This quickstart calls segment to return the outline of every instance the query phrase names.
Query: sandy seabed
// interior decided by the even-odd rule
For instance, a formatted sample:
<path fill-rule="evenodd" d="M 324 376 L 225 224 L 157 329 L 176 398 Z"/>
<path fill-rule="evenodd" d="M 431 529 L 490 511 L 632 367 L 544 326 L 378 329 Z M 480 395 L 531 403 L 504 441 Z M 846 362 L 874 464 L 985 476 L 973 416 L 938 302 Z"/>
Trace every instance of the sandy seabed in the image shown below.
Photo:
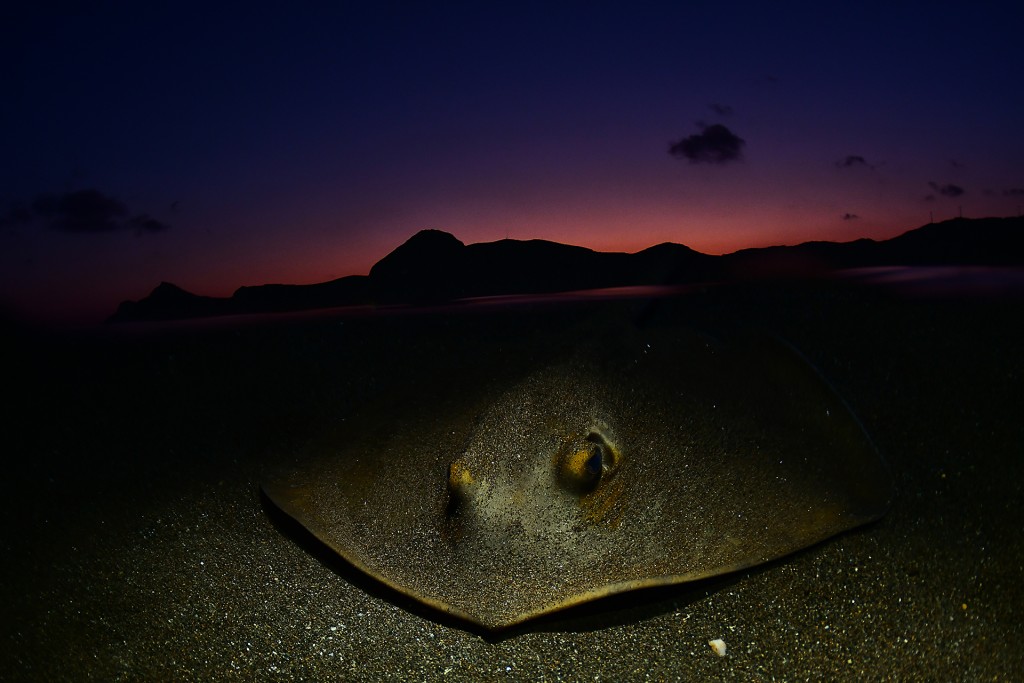
<path fill-rule="evenodd" d="M 58 335 L 15 328 L 10 333 L 6 462 L 0 594 L 3 615 L 0 678 L 7 680 L 915 680 L 1009 681 L 1024 678 L 1023 618 L 1024 529 L 1024 301 L 1015 297 L 904 296 L 882 287 L 791 284 L 707 288 L 662 301 L 591 302 L 554 307 L 526 304 L 509 311 L 401 313 L 111 329 Z M 261 498 L 258 482 L 279 463 L 330 443 L 332 430 L 369 396 L 394 390 L 437 354 L 489 354 L 525 338 L 532 345 L 569 318 L 592 315 L 606 305 L 637 319 L 652 315 L 698 326 L 744 325 L 780 334 L 801 349 L 853 408 L 892 467 L 899 492 L 888 515 L 878 522 L 770 564 L 720 579 L 629 596 L 528 625 L 496 638 L 451 621 L 375 585 L 302 535 Z M 723 638 L 728 655 L 717 657 L 707 641 Z"/>

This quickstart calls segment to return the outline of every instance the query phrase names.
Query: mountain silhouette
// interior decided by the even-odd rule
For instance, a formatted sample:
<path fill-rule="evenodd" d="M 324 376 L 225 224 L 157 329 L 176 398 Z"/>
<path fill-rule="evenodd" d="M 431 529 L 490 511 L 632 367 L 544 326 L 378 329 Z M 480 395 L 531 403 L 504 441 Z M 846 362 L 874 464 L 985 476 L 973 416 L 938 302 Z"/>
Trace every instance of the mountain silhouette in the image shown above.
<path fill-rule="evenodd" d="M 923 226 L 884 241 L 861 239 L 844 243 L 817 241 L 797 245 L 747 249 L 720 256 L 706 255 L 679 244 L 663 243 L 635 253 L 604 252 L 543 240 L 505 240 L 467 245 L 442 230 L 421 230 L 374 265 L 367 276 L 350 276 L 312 285 L 272 284 L 240 288 L 230 297 L 220 298 L 195 295 L 165 281 L 141 301 L 124 301 L 107 322 L 163 320 L 244 313 L 280 312 L 364 304 L 429 304 L 473 297 L 509 294 L 534 294 L 643 285 L 664 285 L 772 278 L 816 278 L 844 269 L 883 266 L 959 265 L 970 266 L 1024 266 L 1024 218 L 1010 218 L 958 219 Z"/>
<path fill-rule="evenodd" d="M 147 297 L 139 301 L 125 301 L 120 304 L 116 312 L 108 321 L 171 319 L 223 315 L 235 312 L 230 299 L 203 296 L 194 294 L 168 282 L 161 282 Z"/>

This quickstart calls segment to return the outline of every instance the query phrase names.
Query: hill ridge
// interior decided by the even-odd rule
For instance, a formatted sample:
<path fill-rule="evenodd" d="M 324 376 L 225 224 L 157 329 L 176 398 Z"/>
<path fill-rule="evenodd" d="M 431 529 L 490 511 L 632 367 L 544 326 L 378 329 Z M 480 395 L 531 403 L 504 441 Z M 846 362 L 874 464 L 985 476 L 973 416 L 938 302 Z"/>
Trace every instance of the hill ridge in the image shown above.
<path fill-rule="evenodd" d="M 231 297 L 209 297 L 191 293 L 171 283 L 162 282 L 141 301 L 123 301 L 107 322 L 163 320 L 243 313 L 279 312 L 364 304 L 422 304 L 449 301 L 469 297 L 508 294 L 532 294 L 641 285 L 673 285 L 713 281 L 820 277 L 842 269 L 877 266 L 956 265 L 1024 266 L 1024 217 L 957 219 L 924 225 L 883 241 L 863 238 L 845 242 L 809 241 L 795 245 L 749 248 L 719 256 L 704 254 L 680 243 L 662 242 L 634 253 L 597 251 L 584 247 L 539 239 L 527 240 L 506 239 L 467 245 L 443 229 L 420 230 L 373 265 L 368 275 L 353 275 L 310 285 L 269 284 L 239 287 Z"/>

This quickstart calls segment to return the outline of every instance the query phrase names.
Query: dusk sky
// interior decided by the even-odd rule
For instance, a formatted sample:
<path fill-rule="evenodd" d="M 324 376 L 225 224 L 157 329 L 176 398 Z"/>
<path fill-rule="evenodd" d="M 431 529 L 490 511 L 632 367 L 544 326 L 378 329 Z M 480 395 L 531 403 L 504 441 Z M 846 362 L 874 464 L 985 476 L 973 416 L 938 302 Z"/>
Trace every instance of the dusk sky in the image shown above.
<path fill-rule="evenodd" d="M 199 294 L 226 296 L 243 284 L 319 282 L 368 271 L 372 264 L 421 228 L 442 228 L 465 242 L 542 238 L 604 250 L 635 251 L 669 240 L 715 255 L 746 247 L 824 239 L 886 238 L 936 219 L 1017 215 L 1024 206 L 1024 23 L 1019 3 L 720 3 L 331 3 L 214 9 L 181 3 L 25 3 L 30 9 L 0 9 L 3 94 L 0 181 L 0 307 L 49 319 L 99 321 L 123 299 L 140 299 L 164 279 Z"/>

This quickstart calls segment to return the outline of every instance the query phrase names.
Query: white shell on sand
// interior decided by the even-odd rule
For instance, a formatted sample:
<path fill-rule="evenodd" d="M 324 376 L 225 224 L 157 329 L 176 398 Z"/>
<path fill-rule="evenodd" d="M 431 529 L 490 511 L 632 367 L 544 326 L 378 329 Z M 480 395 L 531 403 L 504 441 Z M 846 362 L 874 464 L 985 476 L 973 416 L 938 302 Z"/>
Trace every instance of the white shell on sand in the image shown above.
<path fill-rule="evenodd" d="M 708 641 L 709 645 L 717 656 L 722 657 L 726 656 L 727 649 L 726 642 L 722 639 L 714 639 Z"/>

